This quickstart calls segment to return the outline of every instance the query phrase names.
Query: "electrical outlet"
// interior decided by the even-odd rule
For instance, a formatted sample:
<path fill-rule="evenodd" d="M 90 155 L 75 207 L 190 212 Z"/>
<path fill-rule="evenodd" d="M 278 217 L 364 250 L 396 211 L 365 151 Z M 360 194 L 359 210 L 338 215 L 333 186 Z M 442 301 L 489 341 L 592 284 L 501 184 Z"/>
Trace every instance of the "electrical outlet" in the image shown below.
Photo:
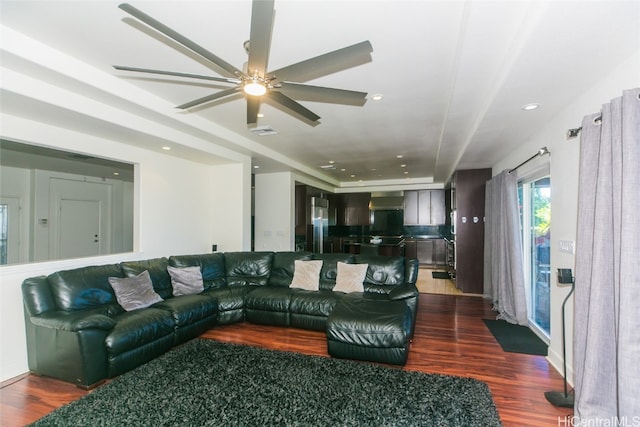
<path fill-rule="evenodd" d="M 568 253 L 571 254 L 575 254 L 575 241 L 561 240 L 559 242 L 559 248 L 560 252 Z"/>

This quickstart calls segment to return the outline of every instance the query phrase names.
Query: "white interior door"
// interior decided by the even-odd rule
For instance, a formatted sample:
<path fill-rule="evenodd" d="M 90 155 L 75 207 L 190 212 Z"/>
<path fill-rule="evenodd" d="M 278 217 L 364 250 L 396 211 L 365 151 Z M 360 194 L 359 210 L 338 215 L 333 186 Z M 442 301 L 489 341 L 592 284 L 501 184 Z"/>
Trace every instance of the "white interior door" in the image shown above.
<path fill-rule="evenodd" d="M 50 179 L 51 188 L 50 207 L 49 244 L 51 259 L 60 259 L 93 256 L 111 253 L 111 231 L 112 218 L 111 186 L 107 184 L 59 179 Z"/>
<path fill-rule="evenodd" d="M 15 264 L 21 262 L 20 257 L 21 243 L 20 212 L 20 202 L 18 197 L 0 197 L 0 264 Z"/>
<path fill-rule="evenodd" d="M 100 240 L 101 236 L 100 223 L 100 200 L 82 200 L 62 199 L 60 202 L 59 227 L 60 233 L 58 241 L 58 253 L 61 258 L 71 258 L 85 256 L 92 256 L 100 254 Z"/>

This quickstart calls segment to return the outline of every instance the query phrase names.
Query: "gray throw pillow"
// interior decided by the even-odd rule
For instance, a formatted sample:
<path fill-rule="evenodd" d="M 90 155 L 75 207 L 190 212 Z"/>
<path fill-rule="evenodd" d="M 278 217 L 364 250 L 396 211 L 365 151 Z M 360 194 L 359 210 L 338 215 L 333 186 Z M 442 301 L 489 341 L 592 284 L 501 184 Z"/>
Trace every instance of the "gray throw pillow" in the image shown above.
<path fill-rule="evenodd" d="M 167 268 L 170 275 L 173 289 L 173 294 L 174 296 L 198 294 L 204 291 L 204 286 L 202 274 L 199 266 L 197 266 L 180 268 L 169 266 Z"/>
<path fill-rule="evenodd" d="M 113 277 L 109 277 L 108 281 L 114 291 L 117 300 L 124 310 L 130 311 L 147 307 L 164 300 L 154 291 L 150 277 L 149 272 L 146 270 L 136 276 L 123 278 Z"/>

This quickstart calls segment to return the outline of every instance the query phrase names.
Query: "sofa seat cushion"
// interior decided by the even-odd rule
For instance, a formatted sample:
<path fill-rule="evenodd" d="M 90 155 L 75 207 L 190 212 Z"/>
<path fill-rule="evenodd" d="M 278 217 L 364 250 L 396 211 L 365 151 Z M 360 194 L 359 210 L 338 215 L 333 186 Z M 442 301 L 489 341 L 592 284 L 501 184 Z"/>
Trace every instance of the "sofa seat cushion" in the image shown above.
<path fill-rule="evenodd" d="M 245 306 L 247 309 L 264 311 L 271 311 L 287 313 L 289 310 L 292 292 L 289 288 L 265 286 L 256 287 L 245 295 Z"/>
<path fill-rule="evenodd" d="M 105 340 L 108 352 L 111 356 L 120 354 L 152 342 L 168 335 L 172 335 L 175 327 L 175 321 L 171 312 L 166 310 L 150 307 L 145 309 L 122 313 L 114 318 L 116 324 L 108 335 Z"/>
<path fill-rule="evenodd" d="M 327 317 L 332 311 L 342 295 L 334 292 L 325 290 L 315 291 L 297 290 L 292 290 L 290 307 L 289 309 L 291 313 Z"/>
<path fill-rule="evenodd" d="M 361 298 L 351 298 L 345 297 L 336 306 L 327 320 L 327 339 L 356 346 L 386 348 L 406 346 L 411 333 L 411 314 L 407 305 L 401 301 L 384 301 Z"/>
<path fill-rule="evenodd" d="M 172 314 L 175 324 L 178 328 L 195 323 L 207 318 L 213 318 L 217 317 L 218 309 L 218 302 L 213 296 L 205 295 L 187 295 L 183 296 L 171 298 L 156 304 L 152 307 L 169 311 Z"/>

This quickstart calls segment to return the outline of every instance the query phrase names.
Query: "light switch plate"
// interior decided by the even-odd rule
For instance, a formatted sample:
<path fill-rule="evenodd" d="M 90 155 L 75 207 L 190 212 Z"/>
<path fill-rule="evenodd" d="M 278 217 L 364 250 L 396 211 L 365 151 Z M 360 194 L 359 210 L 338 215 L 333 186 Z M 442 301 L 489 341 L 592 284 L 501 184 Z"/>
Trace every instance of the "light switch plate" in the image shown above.
<path fill-rule="evenodd" d="M 575 241 L 561 240 L 559 242 L 559 248 L 560 252 L 568 253 L 571 254 L 575 254 Z"/>

